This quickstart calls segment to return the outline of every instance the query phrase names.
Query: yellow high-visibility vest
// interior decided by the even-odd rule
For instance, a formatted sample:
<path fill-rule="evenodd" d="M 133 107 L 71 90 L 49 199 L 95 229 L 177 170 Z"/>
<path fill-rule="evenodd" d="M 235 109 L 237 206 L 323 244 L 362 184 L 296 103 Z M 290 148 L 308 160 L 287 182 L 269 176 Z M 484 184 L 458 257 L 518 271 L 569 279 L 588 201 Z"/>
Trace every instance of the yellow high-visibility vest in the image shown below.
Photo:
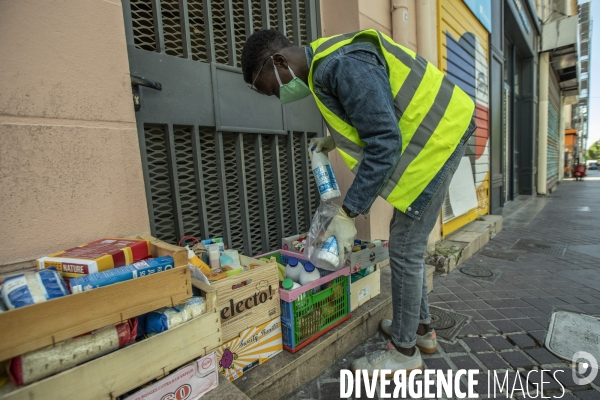
<path fill-rule="evenodd" d="M 343 160 L 356 175 L 363 156 L 364 143 L 360 139 L 356 128 L 336 115 L 319 100 L 314 91 L 313 73 L 324 58 L 341 47 L 354 43 L 367 41 L 376 46 L 386 61 L 390 85 L 402 138 L 402 146 L 399 160 L 380 195 L 396 208 L 403 212 L 415 201 L 444 165 L 455 150 L 469 126 L 475 107 L 473 100 L 433 65 L 409 49 L 395 43 L 392 39 L 373 29 L 315 40 L 310 44 L 313 54 L 308 80 L 310 88 Z"/>

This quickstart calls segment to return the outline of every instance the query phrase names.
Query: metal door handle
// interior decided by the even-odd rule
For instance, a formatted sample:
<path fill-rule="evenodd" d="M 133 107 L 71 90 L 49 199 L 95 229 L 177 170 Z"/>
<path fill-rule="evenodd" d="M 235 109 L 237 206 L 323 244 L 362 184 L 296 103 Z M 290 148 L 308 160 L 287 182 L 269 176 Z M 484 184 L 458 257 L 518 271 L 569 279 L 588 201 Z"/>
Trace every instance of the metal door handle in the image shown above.
<path fill-rule="evenodd" d="M 143 86 L 157 90 L 162 92 L 162 86 L 159 82 L 146 78 L 134 75 L 130 75 L 131 79 L 134 107 L 136 112 L 141 109 L 141 101 L 139 89 L 139 86 Z"/>

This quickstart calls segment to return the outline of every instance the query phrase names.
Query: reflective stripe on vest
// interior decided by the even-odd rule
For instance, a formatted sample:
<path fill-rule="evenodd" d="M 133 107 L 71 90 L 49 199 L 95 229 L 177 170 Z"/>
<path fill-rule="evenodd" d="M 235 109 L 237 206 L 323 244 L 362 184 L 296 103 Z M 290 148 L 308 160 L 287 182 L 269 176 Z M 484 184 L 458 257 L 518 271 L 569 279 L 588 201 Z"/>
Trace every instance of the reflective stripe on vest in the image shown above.
<path fill-rule="evenodd" d="M 319 100 L 314 91 L 313 74 L 320 62 L 328 55 L 342 47 L 357 41 L 368 41 L 378 47 L 386 62 L 390 86 L 394 100 L 395 113 L 402 137 L 402 146 L 399 160 L 380 195 L 396 208 L 404 212 L 413 203 L 442 168 L 456 148 L 468 127 L 474 112 L 474 103 L 468 95 L 454 84 L 440 71 L 430 63 L 410 50 L 393 42 L 390 38 L 374 30 L 366 30 L 358 32 L 319 39 L 311 44 L 313 58 L 309 73 L 309 85 L 342 158 L 352 171 L 356 174 L 364 157 L 363 150 L 365 143 L 361 141 L 356 128 L 341 119 L 330 110 Z"/>

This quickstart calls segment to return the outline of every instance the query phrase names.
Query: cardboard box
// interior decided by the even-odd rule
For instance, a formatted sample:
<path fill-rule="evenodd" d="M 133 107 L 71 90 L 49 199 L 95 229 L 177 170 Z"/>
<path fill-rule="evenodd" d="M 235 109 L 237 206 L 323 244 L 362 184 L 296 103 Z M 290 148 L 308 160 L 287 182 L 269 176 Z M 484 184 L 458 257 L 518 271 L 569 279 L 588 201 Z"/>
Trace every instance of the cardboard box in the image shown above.
<path fill-rule="evenodd" d="M 1 394 L 0 400 L 40 399 L 49 400 L 80 399 L 113 399 L 153 380 L 162 378 L 168 373 L 196 359 L 209 353 L 222 343 L 219 318 L 217 314 L 217 295 L 215 289 L 194 279 L 193 285 L 201 290 L 201 295 L 205 297 L 207 308 L 206 313 L 176 327 L 111 353 L 42 380 Z M 9 383 L 2 389 L 7 389 Z"/>
<path fill-rule="evenodd" d="M 249 328 L 269 322 L 280 315 L 279 278 L 276 263 L 266 263 L 255 259 L 240 255 L 240 263 L 247 268 L 251 264 L 262 264 L 251 270 L 213 282 L 209 285 L 217 290 L 219 314 L 221 318 L 223 341 L 227 341 L 235 338 L 243 331 Z"/>
<path fill-rule="evenodd" d="M 148 240 L 153 258 L 168 255 L 173 256 L 175 268 L 145 277 L 115 284 L 81 293 L 73 294 L 17 309 L 0 313 L 0 325 L 2 329 L 2 339 L 0 343 L 0 361 L 8 359 L 109 325 L 120 323 L 130 318 L 164 307 L 172 307 L 192 297 L 190 274 L 186 250 L 158 240 L 149 235 L 139 235 L 139 239 Z"/>
<path fill-rule="evenodd" d="M 379 267 L 375 267 L 375 271 L 353 283 L 351 283 L 350 289 L 351 311 L 353 311 L 360 306 L 372 298 L 380 294 L 380 280 L 381 272 Z"/>
<path fill-rule="evenodd" d="M 218 383 L 219 379 L 215 352 L 213 352 L 185 366 L 155 383 L 125 398 L 125 400 L 145 400 L 188 399 L 196 399 L 201 397 L 208 392 L 218 387 Z"/>
<path fill-rule="evenodd" d="M 349 259 L 346 260 L 346 266 L 350 267 L 351 273 L 355 273 L 362 269 L 376 264 L 389 258 L 388 241 L 381 241 L 381 243 L 372 248 L 368 248 L 356 252 L 352 252 Z M 369 244 L 369 241 L 362 241 L 363 244 Z"/>
<path fill-rule="evenodd" d="M 116 268 L 125 266 L 144 259 L 151 255 L 149 240 L 139 239 L 111 238 L 104 238 L 77 247 L 62 251 L 57 252 L 37 260 L 37 268 L 41 269 L 54 267 L 60 272 L 63 277 L 70 278 L 79 277 Z"/>
<path fill-rule="evenodd" d="M 283 348 L 282 340 L 281 319 L 278 317 L 266 323 L 244 330 L 238 337 L 225 343 L 216 350 L 219 367 L 219 373 L 232 381 L 239 378 L 248 370 L 257 365 L 262 364 L 281 352 Z"/>
<path fill-rule="evenodd" d="M 303 234 L 287 237 L 282 239 L 282 249 L 288 251 L 304 254 L 305 247 L 303 246 L 297 247 L 299 246 L 295 246 L 293 242 L 297 241 L 301 238 L 306 238 L 307 234 L 308 233 L 303 233 Z M 303 244 L 307 243 L 304 240 Z"/>

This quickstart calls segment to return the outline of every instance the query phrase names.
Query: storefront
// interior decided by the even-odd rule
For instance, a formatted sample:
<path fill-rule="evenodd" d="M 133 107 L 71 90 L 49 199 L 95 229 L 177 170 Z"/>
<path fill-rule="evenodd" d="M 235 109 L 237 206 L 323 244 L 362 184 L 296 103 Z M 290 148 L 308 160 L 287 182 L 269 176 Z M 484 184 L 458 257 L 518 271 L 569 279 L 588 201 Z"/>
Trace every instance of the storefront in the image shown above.
<path fill-rule="evenodd" d="M 452 189 L 443 208 L 443 234 L 446 235 L 485 214 L 489 213 L 490 203 L 490 183 L 489 76 L 489 32 L 491 28 L 491 7 L 489 1 L 472 1 L 450 0 L 438 2 L 439 34 L 439 67 L 444 72 L 473 99 L 476 105 L 475 114 L 477 129 L 468 144 L 465 155 L 469 157 L 473 177 L 469 176 L 468 167 L 465 172 L 459 168 L 452 183 L 467 182 L 473 179 L 475 196 L 469 196 L 458 200 L 452 198 Z"/>
<path fill-rule="evenodd" d="M 503 202 L 510 201 L 520 194 L 529 195 L 535 193 L 535 138 L 537 115 L 537 71 L 538 67 L 537 46 L 537 40 L 539 33 L 539 27 L 531 15 L 532 8 L 528 0 L 504 0 L 504 78 L 502 96 L 504 106 L 502 124 L 502 146 L 503 150 L 502 169 L 504 183 Z"/>

